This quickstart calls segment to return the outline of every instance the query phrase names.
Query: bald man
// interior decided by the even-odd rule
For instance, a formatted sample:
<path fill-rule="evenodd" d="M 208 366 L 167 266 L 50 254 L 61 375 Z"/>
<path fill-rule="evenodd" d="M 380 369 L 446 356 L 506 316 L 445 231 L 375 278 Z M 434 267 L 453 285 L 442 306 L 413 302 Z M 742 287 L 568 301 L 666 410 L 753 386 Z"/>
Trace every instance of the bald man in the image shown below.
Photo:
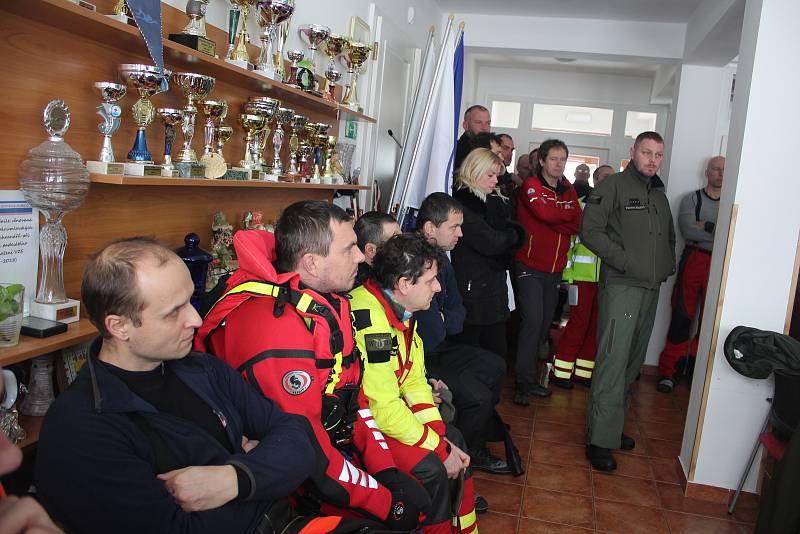
<path fill-rule="evenodd" d="M 709 159 L 705 170 L 706 186 L 688 194 L 682 199 L 678 217 L 679 229 L 685 240 L 685 248 L 679 264 L 678 273 L 672 295 L 672 316 L 666 344 L 659 358 L 659 379 L 657 390 L 663 393 L 671 393 L 679 377 L 685 375 L 691 380 L 698 343 L 699 331 L 691 340 L 691 327 L 698 309 L 702 311 L 709 273 L 714 235 L 726 159 L 720 155 Z"/>
<path fill-rule="evenodd" d="M 464 131 L 461 137 L 458 139 L 454 167 L 454 173 L 474 146 L 472 140 L 478 135 L 482 133 L 489 133 L 491 129 L 491 116 L 489 110 L 485 107 L 481 105 L 472 105 L 465 111 L 462 126 Z"/>
<path fill-rule="evenodd" d="M 577 166 L 574 175 L 574 180 L 573 185 L 575 188 L 579 198 L 585 197 L 592 189 L 589 183 L 589 178 L 591 174 L 590 167 L 587 165 L 582 163 Z"/>

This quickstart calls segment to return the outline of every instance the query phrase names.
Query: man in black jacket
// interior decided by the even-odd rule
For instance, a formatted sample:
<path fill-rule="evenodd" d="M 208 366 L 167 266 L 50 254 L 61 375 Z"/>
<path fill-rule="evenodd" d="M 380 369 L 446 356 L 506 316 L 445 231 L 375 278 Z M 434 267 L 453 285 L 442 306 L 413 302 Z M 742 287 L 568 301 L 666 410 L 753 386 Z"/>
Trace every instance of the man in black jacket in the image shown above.
<path fill-rule="evenodd" d="M 361 285 L 370 275 L 373 261 L 378 247 L 394 236 L 401 233 L 401 229 L 396 220 L 389 215 L 378 211 L 370 211 L 359 217 L 354 226 L 358 246 L 364 255 L 364 261 L 359 264 L 354 287 Z"/>
<path fill-rule="evenodd" d="M 465 311 L 458 288 L 453 268 L 447 257 L 442 255 L 438 277 L 442 290 L 434 296 L 429 309 L 415 312 L 414 316 L 418 322 L 418 331 L 425 348 L 426 367 L 430 375 L 442 379 L 451 390 L 456 411 L 455 425 L 462 433 L 467 444 L 473 468 L 496 474 L 507 474 L 511 472 L 506 461 L 491 454 L 486 445 L 486 440 L 491 428 L 494 407 L 499 401 L 502 383 L 506 370 L 505 361 L 499 356 L 487 350 L 455 342 L 446 337 L 462 332 Z M 461 236 L 461 225 L 463 221 L 463 209 L 459 203 L 447 194 L 439 192 L 430 194 L 422 203 L 417 220 L 417 231 L 431 243 L 446 251 L 452 250 Z"/>
<path fill-rule="evenodd" d="M 490 132 L 491 126 L 491 118 L 489 110 L 485 107 L 481 105 L 473 105 L 466 110 L 464 116 L 464 120 L 462 125 L 464 132 L 457 142 L 457 146 L 454 167 L 454 173 L 469 153 L 474 147 L 471 140 L 480 133 L 486 133 Z"/>
<path fill-rule="evenodd" d="M 70 531 L 86 533 L 141 533 L 145 532 L 228 533 L 272 532 L 280 530 L 293 516 L 285 497 L 308 477 L 314 464 L 314 452 L 305 425 L 299 418 L 285 413 L 245 382 L 238 373 L 213 356 L 190 352 L 195 329 L 202 323 L 190 301 L 194 288 L 188 269 L 173 252 L 148 238 L 134 238 L 109 244 L 90 260 L 83 278 L 81 297 L 91 321 L 101 332 L 75 382 L 57 398 L 45 417 L 38 446 L 35 480 L 39 495 L 49 512 Z"/>

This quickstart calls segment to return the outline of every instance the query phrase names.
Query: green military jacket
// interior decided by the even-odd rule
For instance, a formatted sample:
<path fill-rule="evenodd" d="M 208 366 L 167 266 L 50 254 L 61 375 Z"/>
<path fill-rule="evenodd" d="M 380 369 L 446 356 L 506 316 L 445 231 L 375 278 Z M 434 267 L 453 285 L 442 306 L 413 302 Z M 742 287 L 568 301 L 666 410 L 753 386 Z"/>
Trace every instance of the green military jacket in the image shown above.
<path fill-rule="evenodd" d="M 600 283 L 626 285 L 649 288 L 655 288 L 675 271 L 675 232 L 669 203 L 664 191 L 664 184 L 656 174 L 651 179 L 641 175 L 631 162 L 624 171 L 607 178 L 587 196 L 581 227 L 580 240 L 602 259 Z"/>

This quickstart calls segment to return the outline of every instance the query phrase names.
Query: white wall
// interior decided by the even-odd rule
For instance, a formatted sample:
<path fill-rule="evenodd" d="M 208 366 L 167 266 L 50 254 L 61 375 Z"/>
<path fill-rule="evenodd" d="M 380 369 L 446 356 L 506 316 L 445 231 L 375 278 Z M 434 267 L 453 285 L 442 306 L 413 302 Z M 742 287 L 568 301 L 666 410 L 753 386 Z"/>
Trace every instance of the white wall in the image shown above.
<path fill-rule="evenodd" d="M 663 133 L 666 128 L 668 106 L 649 104 L 652 80 L 646 77 L 613 75 L 579 72 L 529 69 L 500 68 L 481 65 L 475 77 L 475 93 L 472 99 L 463 101 L 461 114 L 470 105 L 481 104 L 490 109 L 492 100 L 504 100 L 522 102 L 520 125 L 518 129 L 492 128 L 496 132 L 507 133 L 513 137 L 519 153 L 528 149 L 530 143 L 539 143 L 545 139 L 554 136 L 564 140 L 570 147 L 593 147 L 608 154 L 601 162 L 617 167 L 621 159 L 628 157 L 632 139 L 624 137 L 625 116 L 627 111 L 650 111 L 658 114 L 656 129 Z M 548 132 L 531 130 L 530 123 L 533 103 L 562 104 L 609 108 L 614 110 L 614 119 L 611 136 L 586 135 Z"/>

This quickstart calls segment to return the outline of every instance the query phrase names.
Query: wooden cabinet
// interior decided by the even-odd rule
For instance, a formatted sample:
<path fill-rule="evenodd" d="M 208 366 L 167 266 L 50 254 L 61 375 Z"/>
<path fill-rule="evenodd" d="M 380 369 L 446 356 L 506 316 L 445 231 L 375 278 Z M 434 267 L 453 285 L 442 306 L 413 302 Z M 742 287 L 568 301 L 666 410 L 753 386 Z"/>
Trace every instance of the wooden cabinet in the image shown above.
<path fill-rule="evenodd" d="M 0 85 L 0 189 L 18 189 L 17 169 L 29 150 L 46 139 L 41 114 L 48 101 L 58 98 L 65 100 L 71 109 L 71 126 L 64 140 L 87 160 L 97 159 L 102 139 L 96 127 L 101 121 L 95 110 L 100 101 L 92 86 L 95 81 L 118 81 L 117 65 L 127 63 L 152 63 L 138 29 L 100 14 L 113 12 L 114 0 L 96 0 L 98 12 L 93 12 L 64 0 L 28 0 L 0 2 L 0 55 L 3 59 L 3 81 Z M 199 234 L 203 248 L 210 249 L 212 216 L 217 211 L 224 211 L 235 228 L 246 211 L 263 211 L 265 221 L 275 220 L 283 207 L 301 199 L 331 199 L 336 189 L 365 189 L 365 186 L 348 186 L 128 177 L 93 175 L 90 191 L 82 206 L 64 218 L 69 240 L 65 257 L 65 283 L 68 297 L 78 298 L 85 257 L 113 238 L 149 234 L 177 247 L 189 231 Z M 234 120 L 250 96 L 270 96 L 314 121 L 337 125 L 342 118 L 374 123 L 372 118 L 165 39 L 163 43 L 166 67 L 174 72 L 196 72 L 216 77 L 216 85 L 209 98 L 228 100 L 230 110 L 226 123 L 234 128 L 234 135 L 225 147 L 225 160 L 235 163 L 244 156 L 244 133 Z M 19 346 L 0 350 L 0 365 L 7 365 L 90 339 L 97 333 L 85 318 L 70 327 L 67 333 L 42 340 L 22 337 Z M 122 162 L 133 141 L 136 128 L 130 109 L 139 96 L 131 87 L 120 104 L 123 108 L 122 125 L 112 140 L 117 160 Z M 162 3 L 163 36 L 179 32 L 186 23 L 185 13 Z M 163 127 L 157 119 L 147 129 L 147 145 L 158 163 L 163 151 Z M 155 107 L 184 107 L 186 99 L 172 89 L 151 98 Z M 218 53 L 226 48 L 227 36 L 223 31 L 208 24 L 209 37 L 217 43 Z M 203 153 L 202 116 L 199 112 L 193 145 L 196 152 Z M 28 442 L 34 442 L 38 422 L 25 421 L 31 433 Z M 251 57 L 257 57 L 256 48 L 250 45 Z"/>

